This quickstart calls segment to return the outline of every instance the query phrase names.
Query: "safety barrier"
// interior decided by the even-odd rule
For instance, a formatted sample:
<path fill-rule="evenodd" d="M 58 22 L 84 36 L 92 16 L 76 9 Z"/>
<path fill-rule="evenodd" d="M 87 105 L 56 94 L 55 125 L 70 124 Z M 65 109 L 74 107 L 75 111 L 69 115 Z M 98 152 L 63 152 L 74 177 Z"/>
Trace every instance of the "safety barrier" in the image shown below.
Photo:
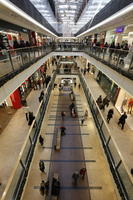
<path fill-rule="evenodd" d="M 34 151 L 37 141 L 41 125 L 46 109 L 49 99 L 51 92 L 51 91 L 53 88 L 54 80 L 55 82 L 56 73 L 54 73 L 50 82 L 47 87 L 44 99 L 40 104 L 36 114 L 35 119 L 32 123 L 32 124 L 28 133 L 25 141 L 20 152 L 16 163 L 8 182 L 2 196 L 1 200 L 16 200 L 20 199 L 26 179 L 30 165 Z"/>
<path fill-rule="evenodd" d="M 88 87 L 85 79 L 81 73 L 80 73 L 79 77 L 84 91 L 89 105 L 94 119 L 96 125 L 101 139 L 104 150 L 106 155 L 115 181 L 118 188 L 120 194 L 123 200 L 133 200 L 133 178 L 128 167 L 127 166 L 119 151 L 119 150 L 115 141 L 111 135 L 111 133 L 103 116 L 93 96 L 93 95 Z"/>
<path fill-rule="evenodd" d="M 4 50 L 0 51 L 0 86 L 1 86 L 18 74 L 24 70 L 29 67 L 40 59 L 45 56 L 49 53 L 53 51 L 56 52 L 83 52 L 93 57 L 99 61 L 105 64 L 119 73 L 127 77 L 132 80 L 133 80 L 133 52 L 125 50 L 103 47 L 102 48 L 97 46 L 85 45 L 82 43 L 67 42 L 63 42 L 61 43 L 55 43 L 51 44 L 51 46 L 47 45 L 47 46 L 34 47 L 30 47 L 8 50 Z M 69 73 L 68 69 L 64 69 L 67 71 L 62 71 L 62 73 Z"/>

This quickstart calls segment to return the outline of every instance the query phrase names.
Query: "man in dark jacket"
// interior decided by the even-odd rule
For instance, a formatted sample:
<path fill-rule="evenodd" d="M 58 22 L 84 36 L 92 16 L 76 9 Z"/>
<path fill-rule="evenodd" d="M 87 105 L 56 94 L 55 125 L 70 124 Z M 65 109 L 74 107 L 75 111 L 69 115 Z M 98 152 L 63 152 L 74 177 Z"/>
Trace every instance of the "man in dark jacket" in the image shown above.
<path fill-rule="evenodd" d="M 119 119 L 118 126 L 120 123 L 122 127 L 120 128 L 123 129 L 124 129 L 124 127 L 127 117 L 126 113 L 125 111 L 123 115 L 121 115 L 121 117 Z"/>
<path fill-rule="evenodd" d="M 112 118 L 114 113 L 113 109 L 111 109 L 108 111 L 107 118 L 107 119 L 108 124 L 111 118 Z"/>

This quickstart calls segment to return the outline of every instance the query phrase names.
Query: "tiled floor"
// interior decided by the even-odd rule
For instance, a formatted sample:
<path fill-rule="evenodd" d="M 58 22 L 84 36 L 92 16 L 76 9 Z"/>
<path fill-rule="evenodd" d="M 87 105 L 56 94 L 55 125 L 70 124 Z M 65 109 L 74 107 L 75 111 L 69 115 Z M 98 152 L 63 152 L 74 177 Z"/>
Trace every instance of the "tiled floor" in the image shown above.
<path fill-rule="evenodd" d="M 75 88 L 74 90 L 77 95 L 76 98 L 76 103 L 81 105 L 84 112 L 87 108 L 89 112 L 89 117 L 85 122 L 85 126 L 80 126 L 80 129 L 82 137 L 82 142 L 83 146 L 88 148 L 84 148 L 84 152 L 85 160 L 95 160 L 95 162 L 87 162 L 86 165 L 87 171 L 90 190 L 91 198 L 93 200 L 118 200 L 119 198 L 109 167 L 105 157 L 95 125 L 85 97 L 83 93 L 82 89 Z M 39 186 L 42 179 L 47 179 L 49 168 L 47 161 L 46 164 L 46 174 L 42 175 L 40 172 L 38 165 L 40 158 L 45 160 L 50 159 L 51 155 L 51 150 L 46 148 L 42 149 L 38 143 L 36 150 L 31 169 L 25 190 L 23 196 L 23 200 L 30 200 L 34 195 L 34 200 L 40 200 L 44 198 L 40 194 L 39 190 Z M 54 126 L 48 126 L 48 124 L 52 124 L 49 121 L 49 115 L 55 115 L 57 110 L 51 112 L 51 107 L 57 103 L 58 97 L 53 95 L 58 94 L 58 89 L 55 89 L 52 93 L 46 116 L 45 117 L 41 129 L 41 133 L 45 139 L 45 146 L 51 146 L 52 142 L 52 134 L 47 134 L 54 131 Z M 84 114 L 80 110 L 78 113 L 80 117 Z M 80 200 L 85 200 L 84 198 L 80 198 Z M 69 197 L 68 200 L 72 200 Z M 75 154 L 75 159 L 77 158 Z M 80 124 L 80 119 L 79 122 Z"/>

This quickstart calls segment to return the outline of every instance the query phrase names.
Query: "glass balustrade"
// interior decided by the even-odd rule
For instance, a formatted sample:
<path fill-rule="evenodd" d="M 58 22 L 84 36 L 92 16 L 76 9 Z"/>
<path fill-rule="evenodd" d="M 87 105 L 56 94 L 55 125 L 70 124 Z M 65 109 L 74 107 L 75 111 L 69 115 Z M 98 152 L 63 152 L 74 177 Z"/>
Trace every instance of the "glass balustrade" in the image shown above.
<path fill-rule="evenodd" d="M 104 48 L 96 47 L 98 46 L 93 47 L 88 45 L 89 46 L 79 43 L 71 42 L 64 42 L 60 43 L 56 43 L 50 46 L 31 47 L 23 48 L 8 50 L 1 50 L 0 53 L 0 85 L 2 85 L 8 80 L 28 67 L 44 56 L 53 51 L 58 52 L 83 52 L 91 56 L 115 70 L 125 76 L 133 80 L 133 53 L 130 49 L 129 51 L 118 49 Z"/>
<path fill-rule="evenodd" d="M 91 92 L 88 87 L 86 82 L 81 72 L 79 76 L 89 105 L 93 116 L 95 121 L 96 126 L 97 126 L 100 137 L 101 138 L 104 149 L 107 156 L 108 161 L 113 175 L 119 191 L 121 196 L 122 196 L 122 199 L 127 200 L 133 200 L 133 181 L 132 177 L 130 173 L 130 170 L 126 164 L 124 160 L 124 159 L 120 153 L 116 143 L 115 144 L 115 140 L 112 138 L 111 133 L 106 122 L 103 117 L 101 112 Z"/>
<path fill-rule="evenodd" d="M 48 46 L 46 47 L 43 46 L 39 47 L 33 47 L 23 48 L 8 50 L 1 50 L 0 53 L 0 80 L 1 84 L 3 79 L 4 80 L 6 81 L 12 77 L 28 67 L 32 64 L 33 64 L 39 59 L 51 52 L 52 48 Z M 8 78 L 7 80 L 6 80 L 6 76 Z"/>
<path fill-rule="evenodd" d="M 24 185 L 29 167 L 37 140 L 39 133 L 42 120 L 43 120 L 47 105 L 53 86 L 55 79 L 56 74 L 54 73 L 52 76 L 51 80 L 46 90 L 46 96 L 42 102 L 40 104 L 34 120 L 27 135 L 27 136 L 26 140 L 25 140 L 21 150 L 17 161 L 15 165 L 12 173 L 7 184 L 2 196 L 1 200 L 8 200 L 21 199 L 18 197 L 20 197 L 23 190 Z"/>

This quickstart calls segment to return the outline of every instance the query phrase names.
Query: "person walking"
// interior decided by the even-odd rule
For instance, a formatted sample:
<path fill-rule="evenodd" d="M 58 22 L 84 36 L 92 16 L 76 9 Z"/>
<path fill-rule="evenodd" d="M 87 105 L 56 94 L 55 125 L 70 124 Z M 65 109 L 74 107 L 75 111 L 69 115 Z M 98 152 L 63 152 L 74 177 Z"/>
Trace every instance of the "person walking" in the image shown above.
<path fill-rule="evenodd" d="M 105 105 L 107 108 L 109 105 L 110 100 L 109 100 L 107 96 L 103 99 L 103 103 L 102 101 L 103 105 L 103 111 L 105 109 Z"/>
<path fill-rule="evenodd" d="M 84 117 L 86 121 L 88 117 L 88 110 L 85 110 L 85 112 Z"/>
<path fill-rule="evenodd" d="M 43 179 L 40 185 L 40 192 L 42 196 L 44 196 L 45 190 L 45 183 Z"/>
<path fill-rule="evenodd" d="M 29 112 L 29 118 L 28 121 L 29 119 L 28 124 L 30 126 L 35 118 L 35 115 L 34 117 L 33 112 Z"/>
<path fill-rule="evenodd" d="M 114 111 L 115 110 L 111 109 L 108 111 L 107 117 L 107 121 L 109 124 L 110 119 L 113 117 Z"/>
<path fill-rule="evenodd" d="M 64 120 L 65 115 L 66 115 L 64 111 L 63 112 L 62 110 L 61 115 L 62 120 Z"/>
<path fill-rule="evenodd" d="M 44 96 L 44 91 L 42 90 L 39 97 L 39 102 L 41 102 L 43 100 Z"/>
<path fill-rule="evenodd" d="M 98 105 L 99 107 L 102 103 L 102 95 L 101 95 L 97 98 L 96 102 Z"/>
<path fill-rule="evenodd" d="M 79 83 L 78 87 L 80 90 L 81 85 Z"/>
<path fill-rule="evenodd" d="M 81 120 L 81 125 L 83 125 L 85 120 L 84 115 Z"/>
<path fill-rule="evenodd" d="M 118 125 L 121 124 L 121 128 L 123 131 L 125 123 L 127 118 L 127 115 L 125 111 L 123 115 L 121 115 L 120 119 L 119 117 Z"/>
<path fill-rule="evenodd" d="M 29 107 L 30 106 L 26 105 L 22 107 L 24 108 L 23 109 L 26 117 L 27 122 L 29 119 L 29 114 L 30 110 L 29 112 Z"/>
<path fill-rule="evenodd" d="M 74 85 L 75 88 L 77 84 L 75 80 Z"/>
<path fill-rule="evenodd" d="M 45 183 L 45 187 L 46 195 L 48 195 L 49 191 L 49 181 L 48 179 Z"/>
<path fill-rule="evenodd" d="M 77 171 L 75 171 L 72 176 L 73 180 L 73 184 L 76 185 L 77 185 L 77 184 L 79 177 L 79 172 Z"/>
<path fill-rule="evenodd" d="M 39 168 L 42 173 L 46 172 L 45 171 L 45 167 L 44 162 L 45 161 L 41 160 L 39 162 Z"/>
<path fill-rule="evenodd" d="M 39 142 L 42 147 L 45 147 L 43 146 L 44 144 L 44 139 L 40 134 L 39 138 Z"/>
<path fill-rule="evenodd" d="M 82 178 L 83 179 L 84 179 L 86 172 L 86 168 L 81 168 L 80 170 L 80 174 Z"/>
<path fill-rule="evenodd" d="M 67 129 L 63 126 L 61 127 L 60 128 L 61 132 L 61 136 L 64 136 L 65 134 L 65 130 Z"/>

